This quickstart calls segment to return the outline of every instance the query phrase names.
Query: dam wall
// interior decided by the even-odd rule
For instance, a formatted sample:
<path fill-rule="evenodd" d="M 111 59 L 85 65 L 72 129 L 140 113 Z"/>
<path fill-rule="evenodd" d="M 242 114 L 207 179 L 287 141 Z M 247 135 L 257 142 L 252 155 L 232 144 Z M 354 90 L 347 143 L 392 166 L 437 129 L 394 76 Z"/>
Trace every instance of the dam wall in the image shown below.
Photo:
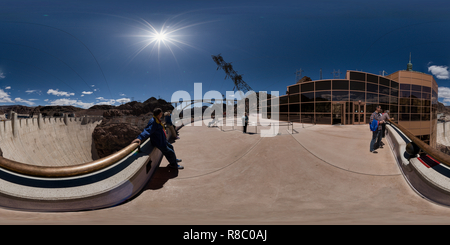
<path fill-rule="evenodd" d="M 450 122 L 438 122 L 437 125 L 437 143 L 448 146 L 450 146 Z"/>
<path fill-rule="evenodd" d="M 95 128 L 101 121 L 102 117 L 88 117 L 70 118 L 66 115 L 61 118 L 45 118 L 40 115 L 36 118 L 17 119 L 17 114 L 13 113 L 11 120 L 0 121 L 0 148 L 5 158 L 32 165 L 45 166 L 69 166 L 83 163 L 98 159 L 97 153 L 93 144 L 92 133 Z"/>

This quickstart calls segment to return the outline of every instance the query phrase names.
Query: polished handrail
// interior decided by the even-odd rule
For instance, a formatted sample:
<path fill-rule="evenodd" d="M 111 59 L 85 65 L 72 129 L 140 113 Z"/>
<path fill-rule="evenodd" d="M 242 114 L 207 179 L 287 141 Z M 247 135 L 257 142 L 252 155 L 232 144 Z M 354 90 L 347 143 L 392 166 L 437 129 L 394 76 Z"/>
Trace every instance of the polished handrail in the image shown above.
<path fill-rule="evenodd" d="M 0 167 L 14 172 L 26 175 L 38 177 L 69 177 L 81 175 L 91 173 L 110 166 L 119 161 L 135 150 L 139 145 L 138 143 L 132 143 L 119 151 L 103 158 L 89 162 L 76 165 L 68 166 L 42 166 L 32 165 L 8 159 L 0 156 Z"/>
<path fill-rule="evenodd" d="M 448 155 L 432 147 L 421 140 L 415 136 L 408 130 L 402 126 L 396 123 L 391 120 L 389 120 L 390 123 L 395 126 L 399 129 L 414 143 L 425 152 L 436 160 L 445 165 L 450 166 L 450 155 Z"/>

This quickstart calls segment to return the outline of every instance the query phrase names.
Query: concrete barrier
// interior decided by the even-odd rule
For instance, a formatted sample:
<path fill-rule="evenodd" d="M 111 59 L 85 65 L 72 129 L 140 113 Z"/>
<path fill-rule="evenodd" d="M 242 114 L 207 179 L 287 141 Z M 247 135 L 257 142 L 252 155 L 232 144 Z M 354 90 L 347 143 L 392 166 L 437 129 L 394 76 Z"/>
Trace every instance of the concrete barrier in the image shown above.
<path fill-rule="evenodd" d="M 59 211 L 74 211 L 95 209 L 114 206 L 138 194 L 150 179 L 163 157 L 161 152 L 152 146 L 149 139 L 141 144 L 141 152 L 133 151 L 122 159 L 105 168 L 92 172 L 80 175 L 68 177 L 37 177 L 23 174 L 0 168 L 0 207 L 19 210 L 52 212 Z M 89 156 L 93 130 L 98 123 L 100 118 L 46 118 L 38 117 L 37 120 L 32 119 L 20 120 L 15 119 L 5 122 L 0 127 L 0 144 L 5 158 L 11 157 L 17 161 L 44 166 L 59 166 L 63 167 L 81 161 L 78 159 L 93 159 Z"/>
<path fill-rule="evenodd" d="M 431 167 L 424 164 L 419 160 L 420 155 L 410 156 L 406 151 L 406 146 L 411 140 L 397 128 L 391 124 L 386 126 L 388 132 L 387 137 L 396 160 L 407 182 L 414 191 L 423 198 L 440 205 L 450 206 L 450 167 L 437 162 L 435 166 Z"/>

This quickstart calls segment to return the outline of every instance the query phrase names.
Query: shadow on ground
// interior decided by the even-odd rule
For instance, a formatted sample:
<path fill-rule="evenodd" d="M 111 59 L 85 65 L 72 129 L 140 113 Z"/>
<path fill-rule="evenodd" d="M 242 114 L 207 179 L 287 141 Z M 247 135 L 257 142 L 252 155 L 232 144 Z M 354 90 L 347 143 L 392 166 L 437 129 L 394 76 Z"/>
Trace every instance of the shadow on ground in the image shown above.
<path fill-rule="evenodd" d="M 154 190 L 161 189 L 168 180 L 171 179 L 176 178 L 178 175 L 178 169 L 174 169 L 169 167 L 159 167 L 159 168 L 155 170 L 155 172 L 152 177 L 148 184 L 145 186 L 144 190 Z"/>

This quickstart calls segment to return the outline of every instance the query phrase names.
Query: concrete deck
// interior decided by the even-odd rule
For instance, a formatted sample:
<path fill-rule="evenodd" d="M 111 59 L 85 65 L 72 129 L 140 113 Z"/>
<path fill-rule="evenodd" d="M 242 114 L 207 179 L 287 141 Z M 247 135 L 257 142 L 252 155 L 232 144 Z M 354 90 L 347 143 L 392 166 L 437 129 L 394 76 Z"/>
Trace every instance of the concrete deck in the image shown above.
<path fill-rule="evenodd" d="M 184 126 L 180 132 L 181 139 L 173 144 L 178 157 L 183 159 L 184 170 L 173 170 L 166 167 L 168 163 L 164 158 L 151 180 L 140 195 L 126 203 L 115 207 L 85 212 L 57 213 L 32 213 L 0 209 L 0 224 L 7 224 L 450 224 L 450 209 L 430 202 L 417 195 L 410 187 L 399 170 L 391 151 L 387 146 L 376 155 L 369 152 L 370 132 L 367 125 L 357 126 L 338 126 L 308 125 L 294 124 L 294 128 L 298 133 L 290 135 L 285 128 L 280 128 L 281 135 L 270 138 L 262 138 L 257 134 L 243 134 L 239 131 L 221 131 L 216 128 Z"/>

